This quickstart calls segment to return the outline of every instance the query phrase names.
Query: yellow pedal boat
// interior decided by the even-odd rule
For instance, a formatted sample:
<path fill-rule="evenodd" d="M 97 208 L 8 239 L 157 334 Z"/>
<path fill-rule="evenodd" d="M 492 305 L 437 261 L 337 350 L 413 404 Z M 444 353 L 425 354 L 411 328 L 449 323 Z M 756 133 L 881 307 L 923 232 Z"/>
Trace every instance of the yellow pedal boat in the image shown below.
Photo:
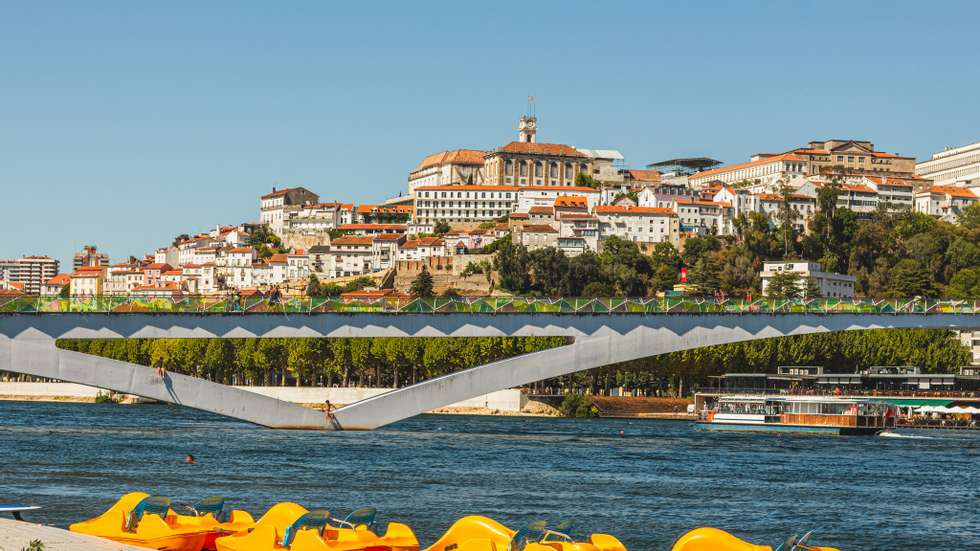
<path fill-rule="evenodd" d="M 626 551 L 625 547 L 616 537 L 605 534 L 592 534 L 587 542 L 576 542 L 568 534 L 572 523 L 561 523 L 553 529 L 548 529 L 543 521 L 533 523 L 526 528 L 515 531 L 490 518 L 482 516 L 467 516 L 456 521 L 444 535 L 425 551 Z"/>
<path fill-rule="evenodd" d="M 218 551 L 268 551 L 286 549 L 294 551 L 418 551 L 419 543 L 413 531 L 405 524 L 390 522 L 384 535 L 379 537 L 373 530 L 376 511 L 372 508 L 360 509 L 342 519 L 332 517 L 328 511 L 320 510 L 310 511 L 295 503 L 283 502 L 272 507 L 259 520 L 251 531 L 217 538 L 215 542 Z"/>
<path fill-rule="evenodd" d="M 679 538 L 672 548 L 672 551 L 840 551 L 835 548 L 809 546 L 808 541 L 812 534 L 812 531 L 799 538 L 793 536 L 775 548 L 767 545 L 757 545 L 746 542 L 731 534 L 720 529 L 704 527 L 690 531 Z"/>
<path fill-rule="evenodd" d="M 150 495 L 142 492 L 133 492 L 123 496 L 111 507 L 101 515 L 92 519 L 70 525 L 69 531 L 102 537 L 122 543 L 164 551 L 201 551 L 209 533 L 215 529 L 212 525 L 205 525 L 199 518 L 179 516 L 171 510 L 169 499 Z"/>

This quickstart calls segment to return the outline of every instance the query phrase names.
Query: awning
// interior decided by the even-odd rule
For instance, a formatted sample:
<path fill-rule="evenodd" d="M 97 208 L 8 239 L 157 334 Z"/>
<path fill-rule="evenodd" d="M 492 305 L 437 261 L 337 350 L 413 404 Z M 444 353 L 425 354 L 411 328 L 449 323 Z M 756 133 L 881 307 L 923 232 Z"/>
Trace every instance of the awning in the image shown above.
<path fill-rule="evenodd" d="M 884 402 L 899 406 L 947 406 L 955 401 L 955 400 L 903 398 L 871 398 L 872 400 Z"/>

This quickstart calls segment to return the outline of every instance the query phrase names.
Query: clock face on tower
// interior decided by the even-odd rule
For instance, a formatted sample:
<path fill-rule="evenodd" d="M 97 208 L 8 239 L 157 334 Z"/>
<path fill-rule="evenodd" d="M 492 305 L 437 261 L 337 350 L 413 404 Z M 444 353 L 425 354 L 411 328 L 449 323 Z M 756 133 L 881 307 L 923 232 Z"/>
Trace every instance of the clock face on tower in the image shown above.
<path fill-rule="evenodd" d="M 532 119 L 525 121 L 525 128 L 530 129 L 534 129 L 536 125 L 536 121 Z"/>

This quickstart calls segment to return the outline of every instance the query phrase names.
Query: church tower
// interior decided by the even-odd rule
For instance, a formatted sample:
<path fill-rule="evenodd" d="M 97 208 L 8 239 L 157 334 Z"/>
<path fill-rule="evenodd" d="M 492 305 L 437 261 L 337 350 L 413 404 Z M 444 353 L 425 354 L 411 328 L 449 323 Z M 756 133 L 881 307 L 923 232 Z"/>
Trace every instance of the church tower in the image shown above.
<path fill-rule="evenodd" d="M 519 124 L 519 141 L 527 143 L 536 143 L 537 118 L 534 116 L 525 115 L 521 117 Z"/>

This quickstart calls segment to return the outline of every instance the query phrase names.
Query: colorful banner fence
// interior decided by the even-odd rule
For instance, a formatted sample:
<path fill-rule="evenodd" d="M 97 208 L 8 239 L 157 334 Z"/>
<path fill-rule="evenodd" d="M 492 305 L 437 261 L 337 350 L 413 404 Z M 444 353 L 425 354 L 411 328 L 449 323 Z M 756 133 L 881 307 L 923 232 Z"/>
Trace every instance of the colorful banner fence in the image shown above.
<path fill-rule="evenodd" d="M 789 313 L 824 314 L 980 314 L 980 300 L 882 299 L 830 299 L 794 300 L 766 299 L 754 300 L 683 297 L 657 298 L 546 298 L 524 297 L 416 298 L 343 299 L 335 297 L 271 298 L 266 297 L 232 298 L 188 296 L 177 299 L 103 296 L 86 298 L 54 298 L 22 296 L 10 298 L 0 298 L 0 314 L 96 313 L 104 314 L 151 313 L 221 314 L 226 315 L 273 314 L 366 313 L 402 314 L 462 313 L 469 314 L 531 314 L 535 313 L 585 315 L 608 314 L 766 314 Z"/>

